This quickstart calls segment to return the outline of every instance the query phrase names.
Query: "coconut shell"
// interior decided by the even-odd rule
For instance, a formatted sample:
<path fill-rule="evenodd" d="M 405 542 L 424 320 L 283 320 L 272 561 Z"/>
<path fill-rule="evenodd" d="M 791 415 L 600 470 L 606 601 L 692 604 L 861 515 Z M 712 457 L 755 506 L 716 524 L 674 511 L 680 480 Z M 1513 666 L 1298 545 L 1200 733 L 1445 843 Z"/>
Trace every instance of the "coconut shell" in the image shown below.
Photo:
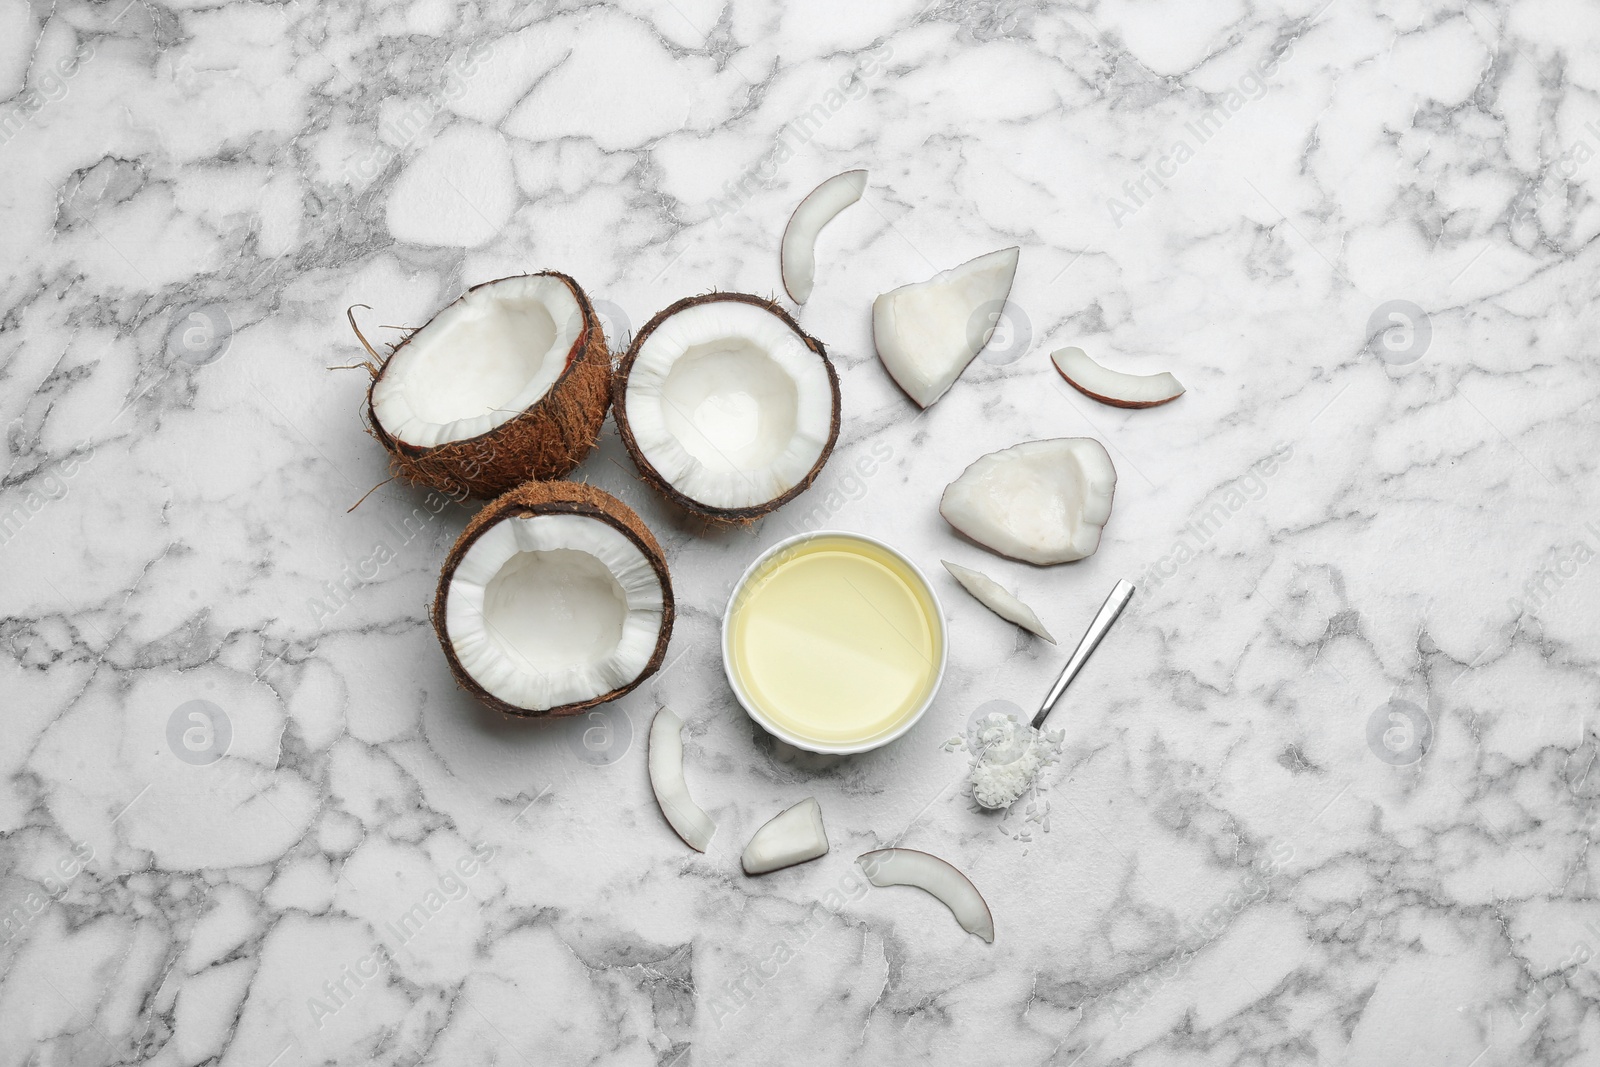
<path fill-rule="evenodd" d="M 683 510 L 705 519 L 724 524 L 747 524 L 789 502 L 811 486 L 830 456 L 838 437 L 841 421 L 841 402 L 838 376 L 822 342 L 806 333 L 786 310 L 777 302 L 754 295 L 734 292 L 713 292 L 679 300 L 655 315 L 634 338 L 615 373 L 612 383 L 612 401 L 616 423 L 622 443 L 635 464 L 642 479 Z M 626 389 L 630 373 L 644 342 L 666 319 L 689 308 L 714 301 L 736 301 L 755 305 L 776 315 L 820 358 L 826 370 L 832 395 L 832 410 L 828 437 L 814 465 L 800 481 L 778 497 L 758 505 L 740 508 L 716 508 L 687 497 L 661 475 L 645 456 L 637 442 L 627 418 Z"/>
<path fill-rule="evenodd" d="M 581 309 L 584 324 L 569 354 L 566 368 L 541 398 L 523 412 L 483 435 L 429 447 L 413 445 L 392 437 L 377 420 L 372 394 L 393 360 L 420 331 L 409 333 L 377 370 L 368 391 L 366 415 L 369 430 L 390 454 L 392 471 L 398 478 L 455 496 L 494 497 L 532 479 L 557 479 L 571 472 L 596 444 L 610 400 L 611 358 L 603 330 L 587 296 L 573 279 L 556 271 L 539 272 L 562 281 L 570 289 Z M 474 285 L 472 291 L 508 278 Z"/>
<path fill-rule="evenodd" d="M 459 685 L 484 704 L 509 716 L 542 718 L 573 715 L 628 693 L 661 668 L 674 624 L 675 604 L 668 570 L 661 547 L 639 516 L 616 497 L 586 484 L 562 481 L 528 482 L 488 503 L 472 518 L 448 554 L 441 571 L 431 615 L 432 625 L 451 671 Z M 534 711 L 518 707 L 488 693 L 460 664 L 446 630 L 446 616 L 451 579 L 469 547 L 494 523 L 512 517 L 554 514 L 584 515 L 612 526 L 639 547 L 657 574 L 663 593 L 662 622 L 651 658 L 638 676 L 626 685 L 590 699 L 542 711 Z"/>

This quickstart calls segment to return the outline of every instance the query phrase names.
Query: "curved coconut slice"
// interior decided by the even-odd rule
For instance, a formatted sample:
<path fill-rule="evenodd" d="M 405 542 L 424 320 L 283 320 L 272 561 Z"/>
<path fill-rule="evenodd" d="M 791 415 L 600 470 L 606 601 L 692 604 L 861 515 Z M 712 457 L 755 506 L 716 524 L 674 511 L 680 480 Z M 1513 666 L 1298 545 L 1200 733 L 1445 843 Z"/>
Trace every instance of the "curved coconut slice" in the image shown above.
<path fill-rule="evenodd" d="M 665 818 L 684 842 L 697 851 L 704 852 L 715 833 L 715 821 L 689 797 L 683 771 L 682 721 L 670 709 L 661 708 L 653 720 L 649 737 L 648 767 L 653 791 Z"/>
<path fill-rule="evenodd" d="M 1101 529 L 1110 516 L 1116 477 L 1109 455 L 1099 442 L 1088 438 L 1065 438 L 1024 443 L 980 457 L 946 488 L 939 511 L 954 528 L 978 544 L 1005 556 L 1040 565 L 1074 561 L 1092 554 L 1099 545 Z"/>
<path fill-rule="evenodd" d="M 828 853 L 829 846 L 818 802 L 811 796 L 776 815 L 755 832 L 742 855 L 742 865 L 745 872 L 752 875 L 766 873 L 818 858 Z"/>
<path fill-rule="evenodd" d="M 1125 408 L 1145 408 L 1167 403 L 1183 394 L 1184 388 L 1171 373 L 1166 372 L 1150 375 L 1135 375 L 1110 370 L 1097 363 L 1080 348 L 1068 347 L 1052 353 L 1051 359 L 1061 376 L 1078 391 L 1102 403 Z"/>
<path fill-rule="evenodd" d="M 633 511 L 610 495 L 586 485 L 564 482 L 531 482 L 486 505 L 468 525 L 445 560 L 432 612 L 433 624 L 457 681 L 481 701 L 509 715 L 571 715 L 629 692 L 660 666 L 673 628 L 674 606 L 669 576 L 659 544 Z"/>
<path fill-rule="evenodd" d="M 867 180 L 867 170 L 852 170 L 837 175 L 824 181 L 803 199 L 791 217 L 783 235 L 780 254 L 781 273 L 785 290 L 797 304 L 804 304 L 813 290 L 815 265 L 814 254 L 815 241 L 821 230 L 842 210 L 860 199 Z"/>
<path fill-rule="evenodd" d="M 570 472 L 596 443 L 609 401 L 610 356 L 602 328 L 584 291 L 566 275 L 550 272 L 505 278 L 477 285 L 396 346 L 375 374 L 368 393 L 368 418 L 373 434 L 390 453 L 396 476 L 453 494 L 491 497 L 532 479 L 558 478 Z"/>
<path fill-rule="evenodd" d="M 874 342 L 881 361 L 902 390 L 924 409 L 941 397 L 989 341 L 1011 288 L 1019 257 L 1019 248 L 1012 247 L 983 255 L 921 282 L 904 286 L 877 297 L 873 310 Z"/>
<path fill-rule="evenodd" d="M 739 522 L 752 520 L 792 499 L 810 485 L 831 452 L 839 430 L 840 404 L 837 376 L 822 344 L 807 335 L 777 303 L 744 294 L 718 293 L 678 301 L 654 317 L 635 338 L 618 371 L 613 388 L 616 421 L 622 441 L 644 479 L 680 506 L 705 518 Z"/>
<path fill-rule="evenodd" d="M 958 869 L 941 858 L 917 850 L 891 848 L 865 853 L 857 859 L 872 885 L 880 887 L 899 885 L 916 887 L 934 896 L 946 905 L 964 929 L 993 944 L 995 935 L 992 914 L 983 898 L 971 881 Z"/>
<path fill-rule="evenodd" d="M 998 583 L 980 572 L 941 560 L 948 572 L 977 600 L 1003 619 L 1033 633 L 1051 643 L 1056 643 L 1033 610 Z"/>

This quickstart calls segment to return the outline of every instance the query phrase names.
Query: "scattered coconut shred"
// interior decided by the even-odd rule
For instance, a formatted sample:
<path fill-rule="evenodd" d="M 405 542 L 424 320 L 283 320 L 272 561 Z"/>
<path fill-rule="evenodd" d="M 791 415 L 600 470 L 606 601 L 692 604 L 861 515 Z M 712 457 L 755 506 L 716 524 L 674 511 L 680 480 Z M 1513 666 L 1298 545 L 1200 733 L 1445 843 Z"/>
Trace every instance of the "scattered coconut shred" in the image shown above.
<path fill-rule="evenodd" d="M 966 738 L 954 738 L 946 745 L 952 750 L 964 747 L 971 755 L 969 778 L 973 799 L 982 807 L 990 809 L 1007 809 L 1027 793 L 1036 792 L 1039 775 L 1059 759 L 1064 733 L 1058 730 L 1047 733 L 1021 722 L 1014 716 L 993 712 L 975 721 Z M 1029 813 L 1031 821 L 1038 821 L 1047 833 L 1047 819 L 1036 809 Z"/>

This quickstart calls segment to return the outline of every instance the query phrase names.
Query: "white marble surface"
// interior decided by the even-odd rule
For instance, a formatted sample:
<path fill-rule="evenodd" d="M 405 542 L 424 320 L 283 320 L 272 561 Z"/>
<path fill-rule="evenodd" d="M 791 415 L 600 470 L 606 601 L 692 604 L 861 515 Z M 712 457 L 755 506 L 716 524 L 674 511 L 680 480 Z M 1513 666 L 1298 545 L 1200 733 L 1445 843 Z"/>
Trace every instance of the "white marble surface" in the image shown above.
<path fill-rule="evenodd" d="M 0 422 L 0 683 L 8 738 L 0 750 L 0 1064 L 501 1064 L 546 1063 L 1556 1064 L 1600 1056 L 1597 733 L 1595 241 L 1600 219 L 1600 15 L 1591 3 L 1227 2 L 892 4 L 216 4 L 0 2 Z M 345 513 L 386 471 L 357 417 L 363 382 L 343 309 L 364 302 L 370 324 L 415 324 L 476 280 L 549 266 L 577 276 L 620 332 L 676 298 L 712 287 L 778 292 L 776 247 L 788 209 L 823 176 L 869 167 L 869 192 L 825 232 L 805 325 L 828 344 L 841 371 L 846 425 L 830 467 L 811 493 L 751 530 L 711 534 L 671 513 L 637 481 L 611 430 L 580 474 L 637 506 L 669 549 L 681 611 L 665 672 L 614 707 L 610 747 L 586 754 L 574 727 L 498 722 L 455 690 L 424 617 L 438 565 L 469 512 L 390 483 Z M 820 523 L 886 536 L 928 567 L 953 557 L 1018 588 L 1056 632 L 1073 638 L 1119 575 L 1143 591 L 1068 698 L 1046 817 L 978 814 L 958 786 L 964 757 L 943 745 L 985 701 L 1035 702 L 1065 654 L 1002 624 L 938 575 L 956 641 L 943 694 L 918 729 L 880 753 L 831 763 L 778 750 L 737 709 L 721 676 L 714 641 L 726 587 L 760 548 Z M 998 561 L 952 535 L 934 510 L 938 491 L 977 454 L 1032 437 L 1097 436 L 1120 471 L 1115 512 L 1098 555 L 1050 570 Z M 867 308 L 876 293 L 1008 243 L 1023 247 L 1010 324 L 941 403 L 919 415 L 873 357 Z M 993 904 L 999 939 L 988 947 L 911 889 L 863 890 L 851 859 L 887 841 L 933 850 L 965 866 Z M 709 854 L 691 855 L 664 826 L 647 790 L 641 732 L 663 702 L 687 719 L 691 785 L 721 825 Z M 1065 390 L 1045 354 L 1068 343 L 1133 371 L 1175 370 L 1190 392 L 1166 409 L 1121 413 Z M 809 793 L 822 801 L 834 851 L 820 862 L 752 881 L 736 869 L 743 840 L 769 814 Z M 195 700 L 229 731 L 222 759 L 200 766 L 179 738 Z M 1369 340 L 1370 320 L 1389 301 L 1408 301 L 1421 329 Z M 1390 700 L 1426 716 L 1421 759 L 1389 725 Z M 391 924 L 420 904 L 428 921 L 404 940 Z"/>

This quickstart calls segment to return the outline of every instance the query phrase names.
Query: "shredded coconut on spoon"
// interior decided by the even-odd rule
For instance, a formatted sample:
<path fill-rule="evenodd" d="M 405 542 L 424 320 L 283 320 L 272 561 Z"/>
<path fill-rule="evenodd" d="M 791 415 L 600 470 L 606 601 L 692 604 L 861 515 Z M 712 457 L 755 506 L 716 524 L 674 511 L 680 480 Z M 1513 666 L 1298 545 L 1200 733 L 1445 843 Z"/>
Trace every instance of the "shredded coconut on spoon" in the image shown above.
<path fill-rule="evenodd" d="M 1133 584 L 1124 579 L 1116 583 L 1030 724 L 1021 723 L 1016 716 L 993 711 L 971 722 L 968 737 L 951 739 L 946 748 L 966 748 L 972 755 L 970 782 L 973 799 L 985 809 L 1007 809 L 1026 793 L 1036 790 L 1040 772 L 1059 759 L 1065 734 L 1060 729 L 1045 734 L 1031 723 L 1042 724 L 1056 702 L 1123 611 L 1135 590 Z M 1016 707 L 1000 701 L 1002 707 Z"/>
<path fill-rule="evenodd" d="M 1040 773 L 1058 758 L 1059 741 L 1053 744 L 1045 734 L 1011 716 L 995 712 L 976 720 L 965 744 L 973 755 L 969 777 L 973 799 L 984 808 L 999 809 L 1009 807 L 1033 787 Z"/>

